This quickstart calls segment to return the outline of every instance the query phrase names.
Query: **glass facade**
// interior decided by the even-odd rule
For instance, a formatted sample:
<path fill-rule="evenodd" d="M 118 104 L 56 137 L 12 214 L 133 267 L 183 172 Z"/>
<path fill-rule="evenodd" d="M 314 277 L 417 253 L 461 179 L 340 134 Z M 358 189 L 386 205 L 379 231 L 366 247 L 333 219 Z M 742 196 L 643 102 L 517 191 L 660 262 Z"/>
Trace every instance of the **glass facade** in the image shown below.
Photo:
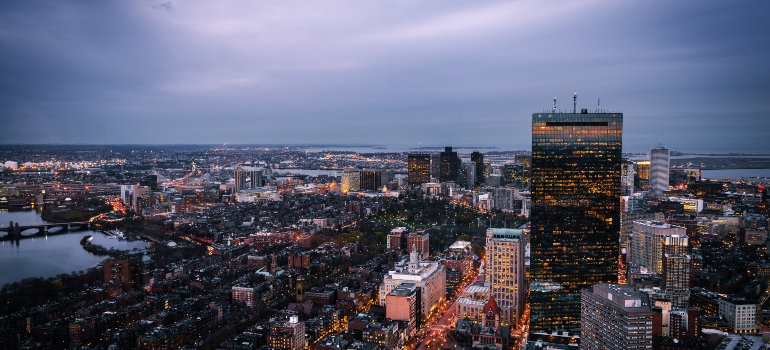
<path fill-rule="evenodd" d="M 483 154 L 477 151 L 471 152 L 471 160 L 475 165 L 476 176 L 476 180 L 474 185 L 479 186 L 484 183 L 488 175 L 486 172 L 486 168 L 484 164 L 484 158 Z"/>
<path fill-rule="evenodd" d="M 425 183 L 430 182 L 431 158 L 430 154 L 408 154 L 408 184 L 411 186 L 417 186 Z"/>
<path fill-rule="evenodd" d="M 458 158 L 457 152 L 452 151 L 452 147 L 445 147 L 445 151 L 440 153 L 440 172 L 439 181 L 442 182 L 454 181 L 457 182 L 460 169 L 460 158 Z"/>
<path fill-rule="evenodd" d="M 618 283 L 620 212 L 620 191 L 623 117 L 621 113 L 533 113 L 532 132 L 531 229 L 530 302 L 530 330 L 571 330 L 580 328 L 581 290 L 602 283 Z"/>

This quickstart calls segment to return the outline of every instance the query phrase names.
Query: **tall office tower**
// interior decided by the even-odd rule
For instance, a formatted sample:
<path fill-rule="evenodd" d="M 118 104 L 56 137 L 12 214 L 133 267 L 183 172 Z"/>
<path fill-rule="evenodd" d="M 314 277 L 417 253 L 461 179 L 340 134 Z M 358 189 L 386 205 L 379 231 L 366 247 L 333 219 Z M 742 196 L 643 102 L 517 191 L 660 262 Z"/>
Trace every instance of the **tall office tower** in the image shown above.
<path fill-rule="evenodd" d="M 482 153 L 477 151 L 471 152 L 471 162 L 475 163 L 476 175 L 476 180 L 474 185 L 479 186 L 484 183 L 487 176 L 486 169 L 484 162 L 484 157 Z"/>
<path fill-rule="evenodd" d="M 460 159 L 457 154 L 457 152 L 452 151 L 452 147 L 445 147 L 445 151 L 440 153 L 440 169 L 439 182 L 458 181 L 459 172 L 460 168 Z"/>
<path fill-rule="evenodd" d="M 408 154 L 408 184 L 413 187 L 421 185 L 421 184 L 430 182 L 431 158 L 430 154 Z"/>
<path fill-rule="evenodd" d="M 532 137 L 531 223 L 530 270 L 530 331 L 580 328 L 580 301 L 582 289 L 601 283 L 618 283 L 620 212 L 620 181 L 623 115 L 619 113 L 588 113 L 533 113 Z"/>
<path fill-rule="evenodd" d="M 359 191 L 361 188 L 361 173 L 360 169 L 348 169 L 343 171 L 341 175 L 341 189 L 343 193 L 347 193 L 350 191 Z"/>
<path fill-rule="evenodd" d="M 519 229 L 488 228 L 486 236 L 486 249 L 487 269 L 492 295 L 500 308 L 503 325 L 513 325 L 514 330 L 521 316 L 525 300 L 525 290 L 526 286 L 524 281 L 525 269 L 525 254 L 524 231 Z"/>
<path fill-rule="evenodd" d="M 475 185 L 477 176 L 476 165 L 474 162 L 464 162 L 461 164 L 460 179 L 460 186 L 469 189 Z"/>
<path fill-rule="evenodd" d="M 147 175 L 144 179 L 140 181 L 139 185 L 141 186 L 145 186 L 149 187 L 152 192 L 153 190 L 153 192 L 158 190 L 158 176 L 155 174 L 151 175 Z"/>
<path fill-rule="evenodd" d="M 630 159 L 624 158 L 622 162 L 621 175 L 621 196 L 631 196 L 634 192 L 634 163 Z"/>
<path fill-rule="evenodd" d="M 234 169 L 235 185 L 234 191 L 239 192 L 245 189 L 253 189 L 259 187 L 264 186 L 263 168 L 241 166 Z"/>
<path fill-rule="evenodd" d="M 670 156 L 669 149 L 664 147 L 651 148 L 651 154 L 649 178 L 650 188 L 654 196 L 661 197 L 665 191 L 669 190 L 669 184 Z"/>
<path fill-rule="evenodd" d="M 431 154 L 431 168 L 430 173 L 431 178 L 433 178 L 437 179 L 436 181 L 440 178 L 441 166 L 441 158 L 440 154 Z"/>
<path fill-rule="evenodd" d="M 524 172 L 523 170 L 524 181 L 521 188 L 529 188 L 531 179 L 531 163 L 532 157 L 529 155 L 517 154 L 514 159 L 515 163 L 524 163 Z"/>
<path fill-rule="evenodd" d="M 496 187 L 489 190 L 493 202 L 491 207 L 494 209 L 499 209 L 505 212 L 513 212 L 521 210 L 521 203 L 522 199 L 519 193 L 519 189 L 508 187 Z"/>
<path fill-rule="evenodd" d="M 632 235 L 631 252 L 629 261 L 633 264 L 646 267 L 655 274 L 662 275 L 663 271 L 663 260 L 664 254 L 689 254 L 688 236 L 686 234 L 686 228 L 657 221 L 635 221 Z"/>
<path fill-rule="evenodd" d="M 505 164 L 503 170 L 503 180 L 505 185 L 514 187 L 519 188 L 526 188 L 528 180 L 525 176 L 525 163 L 513 163 L 511 164 Z"/>
<path fill-rule="evenodd" d="M 591 289 L 585 289 L 582 293 L 581 324 L 581 336 L 580 349 L 591 350 L 596 349 L 607 350 L 616 349 L 620 350 L 631 349 L 652 349 L 653 322 L 653 313 L 648 295 L 630 286 L 611 284 L 597 284 Z"/>
<path fill-rule="evenodd" d="M 635 164 L 634 183 L 634 187 L 642 191 L 650 190 L 649 174 L 650 176 L 650 161 L 645 160 L 643 161 L 637 161 Z"/>
<path fill-rule="evenodd" d="M 689 304 L 689 290 L 690 256 L 682 254 L 672 254 L 666 253 L 663 257 L 663 271 L 662 286 L 663 292 L 667 299 L 671 301 L 674 308 L 687 308 Z"/>
<path fill-rule="evenodd" d="M 374 169 L 366 168 L 360 171 L 360 189 L 366 191 L 377 191 L 382 189 L 383 185 L 383 175 L 381 169 Z"/>

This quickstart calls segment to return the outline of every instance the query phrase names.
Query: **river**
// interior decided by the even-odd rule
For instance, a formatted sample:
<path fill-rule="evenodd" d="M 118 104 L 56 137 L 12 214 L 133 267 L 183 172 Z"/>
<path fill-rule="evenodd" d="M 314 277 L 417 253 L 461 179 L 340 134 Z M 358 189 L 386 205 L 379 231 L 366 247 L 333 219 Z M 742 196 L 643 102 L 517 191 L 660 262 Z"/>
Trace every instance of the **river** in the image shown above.
<path fill-rule="evenodd" d="M 100 232 L 91 230 L 86 230 L 45 237 L 26 238 L 16 241 L 0 241 L 0 286 L 30 277 L 50 277 L 63 273 L 84 270 L 94 266 L 109 257 L 105 256 L 97 256 L 84 250 L 79 241 L 87 235 L 93 236 L 92 243 L 106 247 L 124 250 L 147 247 L 148 243 L 141 241 L 129 241 L 109 238 Z M 0 227 L 7 227 L 10 221 L 17 222 L 21 225 L 40 224 L 45 222 L 36 210 L 14 211 L 0 210 Z"/>

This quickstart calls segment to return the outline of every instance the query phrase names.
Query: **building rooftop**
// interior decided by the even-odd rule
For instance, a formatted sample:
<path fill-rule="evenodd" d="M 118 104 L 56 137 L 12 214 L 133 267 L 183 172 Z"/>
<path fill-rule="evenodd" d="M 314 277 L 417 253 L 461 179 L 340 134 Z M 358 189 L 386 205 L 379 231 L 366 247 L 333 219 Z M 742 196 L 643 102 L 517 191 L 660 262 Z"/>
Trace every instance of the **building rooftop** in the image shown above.
<path fill-rule="evenodd" d="M 523 229 L 495 228 L 491 228 L 487 230 L 487 236 L 496 239 L 520 239 L 523 234 Z"/>

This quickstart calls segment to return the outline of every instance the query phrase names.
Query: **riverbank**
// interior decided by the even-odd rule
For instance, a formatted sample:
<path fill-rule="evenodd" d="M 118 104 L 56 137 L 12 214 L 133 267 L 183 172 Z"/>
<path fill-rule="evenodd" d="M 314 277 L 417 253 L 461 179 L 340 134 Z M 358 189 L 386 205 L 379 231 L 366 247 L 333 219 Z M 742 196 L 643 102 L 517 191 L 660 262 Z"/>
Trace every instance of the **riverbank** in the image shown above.
<path fill-rule="evenodd" d="M 128 255 L 141 254 L 141 251 L 137 248 L 130 250 L 125 250 L 117 249 L 113 247 L 109 248 L 109 249 L 101 245 L 92 243 L 93 235 L 87 235 L 81 239 L 80 244 L 84 250 L 92 254 L 99 256 L 120 257 L 124 257 Z"/>

